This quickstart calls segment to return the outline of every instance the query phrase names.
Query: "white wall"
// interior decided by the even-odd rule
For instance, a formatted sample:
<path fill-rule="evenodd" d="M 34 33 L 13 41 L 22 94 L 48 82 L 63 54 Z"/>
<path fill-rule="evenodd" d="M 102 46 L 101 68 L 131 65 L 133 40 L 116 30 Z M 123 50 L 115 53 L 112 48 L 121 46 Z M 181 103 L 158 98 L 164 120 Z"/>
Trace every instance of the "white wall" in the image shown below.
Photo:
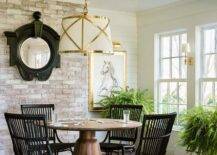
<path fill-rule="evenodd" d="M 110 25 L 112 36 L 112 40 L 115 41 L 120 41 L 123 47 L 127 52 L 127 78 L 128 86 L 131 88 L 137 88 L 137 37 L 137 20 L 136 13 L 131 13 L 115 11 L 104 10 L 96 9 L 91 8 L 90 10 L 89 8 L 89 14 L 94 15 L 99 15 L 108 17 L 110 20 Z M 104 132 L 97 132 L 97 137 L 99 140 L 103 140 L 105 135 Z M 99 113 L 95 113 L 91 112 L 92 113 L 87 113 L 92 117 L 100 117 Z"/>
<path fill-rule="evenodd" d="M 123 47 L 127 52 L 127 66 L 128 74 L 127 72 L 128 85 L 131 87 L 136 88 L 137 86 L 137 20 L 136 13 L 131 13 L 115 11 L 104 10 L 94 9 L 90 9 L 90 14 L 97 15 L 106 16 L 110 19 L 110 23 L 112 35 L 112 40 L 115 41 L 120 41 L 123 46 Z"/>
<path fill-rule="evenodd" d="M 153 9 L 138 13 L 137 19 L 138 21 L 138 88 L 145 88 L 149 89 L 154 93 L 154 34 L 161 32 L 163 32 L 180 29 L 187 29 L 188 37 L 188 41 L 192 47 L 192 51 L 195 52 L 195 47 L 194 49 L 195 41 L 195 27 L 199 25 L 210 23 L 217 22 L 217 0 L 186 0 L 175 3 L 159 8 Z M 188 93 L 188 107 L 194 106 L 195 100 L 194 95 L 195 97 L 195 66 L 189 66 L 188 69 Z M 178 139 L 177 136 L 177 132 L 174 132 L 170 144 L 168 148 L 168 154 L 175 155 L 182 155 L 186 154 L 183 148 L 180 148 L 177 143 Z"/>

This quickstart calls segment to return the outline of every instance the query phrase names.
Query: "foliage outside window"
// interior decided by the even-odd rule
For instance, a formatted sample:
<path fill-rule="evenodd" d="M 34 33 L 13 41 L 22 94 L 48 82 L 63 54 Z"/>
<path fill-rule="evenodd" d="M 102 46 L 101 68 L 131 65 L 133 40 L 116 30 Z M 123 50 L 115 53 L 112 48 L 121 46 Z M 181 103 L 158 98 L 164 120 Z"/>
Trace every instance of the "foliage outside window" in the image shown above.
<path fill-rule="evenodd" d="M 175 124 L 180 126 L 180 115 L 184 113 L 186 111 L 187 107 L 187 68 L 184 62 L 185 57 L 181 50 L 181 45 L 185 43 L 187 43 L 187 33 L 184 31 L 178 31 L 180 32 L 175 32 L 159 35 L 159 38 L 157 43 L 158 51 L 157 56 L 158 54 L 157 65 L 157 78 L 156 80 L 157 84 L 157 88 L 156 95 L 157 109 L 158 113 L 166 113 L 177 112 L 178 116 Z"/>
<path fill-rule="evenodd" d="M 201 45 L 200 52 L 200 56 L 201 62 L 199 67 L 200 67 L 199 89 L 199 102 L 205 107 L 211 109 L 216 106 L 217 106 L 217 25 L 214 25 L 210 26 L 206 26 L 201 28 L 201 39 L 200 43 Z"/>

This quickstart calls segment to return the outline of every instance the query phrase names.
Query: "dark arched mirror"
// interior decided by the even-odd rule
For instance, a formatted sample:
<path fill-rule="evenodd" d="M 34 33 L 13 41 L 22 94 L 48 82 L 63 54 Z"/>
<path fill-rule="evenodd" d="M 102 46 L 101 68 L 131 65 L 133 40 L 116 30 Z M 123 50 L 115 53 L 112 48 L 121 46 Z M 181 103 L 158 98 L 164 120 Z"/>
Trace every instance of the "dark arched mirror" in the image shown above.
<path fill-rule="evenodd" d="M 40 12 L 35 12 L 32 16 L 36 19 L 32 23 L 24 25 L 19 28 L 14 32 L 4 32 L 7 38 L 8 44 L 10 47 L 10 65 L 12 66 L 16 65 L 23 79 L 28 81 L 33 80 L 34 77 L 38 78 L 41 81 L 47 80 L 50 77 L 53 67 L 60 67 L 60 55 L 58 54 L 59 42 L 60 38 L 58 34 L 50 27 L 44 24 L 39 20 L 41 16 Z"/>

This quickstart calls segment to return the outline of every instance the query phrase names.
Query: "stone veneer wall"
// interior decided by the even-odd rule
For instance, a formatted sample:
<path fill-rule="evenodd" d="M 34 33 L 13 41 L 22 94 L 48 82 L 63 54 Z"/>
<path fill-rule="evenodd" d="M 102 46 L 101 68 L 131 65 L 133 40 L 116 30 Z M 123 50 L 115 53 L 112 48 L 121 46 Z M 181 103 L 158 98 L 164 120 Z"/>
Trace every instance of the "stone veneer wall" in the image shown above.
<path fill-rule="evenodd" d="M 61 68 L 54 69 L 52 74 L 49 80 L 44 82 L 40 82 L 36 80 L 30 82 L 24 81 L 21 78 L 16 67 L 9 67 L 9 49 L 6 42 L 6 38 L 3 33 L 5 31 L 13 31 L 17 28 L 32 21 L 32 15 L 33 11 L 42 11 L 42 21 L 53 28 L 59 33 L 60 32 L 61 20 L 66 14 L 73 13 L 74 7 L 72 4 L 59 2 L 50 0 L 0 0 L 0 76 L 0 124 L 1 122 L 0 131 L 0 154 L 12 154 L 12 146 L 8 131 L 4 117 L 4 112 L 20 112 L 20 104 L 37 103 L 50 103 L 55 104 L 56 109 L 60 117 L 70 117 L 70 115 L 84 115 L 84 113 L 86 106 L 84 106 L 87 101 L 87 58 L 78 54 L 65 54 L 61 56 Z M 76 138 L 77 134 L 70 134 L 71 136 L 62 136 L 72 139 Z M 61 134 L 65 135 L 65 133 Z"/>

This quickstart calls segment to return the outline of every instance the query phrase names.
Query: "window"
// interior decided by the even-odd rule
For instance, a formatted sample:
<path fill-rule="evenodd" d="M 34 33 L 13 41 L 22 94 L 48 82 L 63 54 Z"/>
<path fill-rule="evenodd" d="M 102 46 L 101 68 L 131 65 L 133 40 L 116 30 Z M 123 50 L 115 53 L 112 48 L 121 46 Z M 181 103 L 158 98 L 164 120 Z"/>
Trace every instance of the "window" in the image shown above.
<path fill-rule="evenodd" d="M 156 95 L 157 105 L 156 103 L 158 113 L 164 113 L 177 112 L 178 116 L 176 121 L 176 125 L 180 125 L 179 117 L 187 108 L 187 67 L 184 61 L 184 53 L 182 53 L 180 48 L 183 43 L 187 43 L 187 35 L 186 31 L 178 31 L 180 32 L 175 32 L 159 35 L 157 35 L 156 48 L 157 46 L 157 57 L 156 62 L 157 66 L 156 81 L 157 85 L 156 86 Z"/>
<path fill-rule="evenodd" d="M 201 28 L 201 37 L 200 41 L 201 45 L 200 52 L 200 67 L 199 88 L 199 103 L 208 108 L 212 108 L 216 106 L 217 104 L 217 25 L 207 26 Z"/>

